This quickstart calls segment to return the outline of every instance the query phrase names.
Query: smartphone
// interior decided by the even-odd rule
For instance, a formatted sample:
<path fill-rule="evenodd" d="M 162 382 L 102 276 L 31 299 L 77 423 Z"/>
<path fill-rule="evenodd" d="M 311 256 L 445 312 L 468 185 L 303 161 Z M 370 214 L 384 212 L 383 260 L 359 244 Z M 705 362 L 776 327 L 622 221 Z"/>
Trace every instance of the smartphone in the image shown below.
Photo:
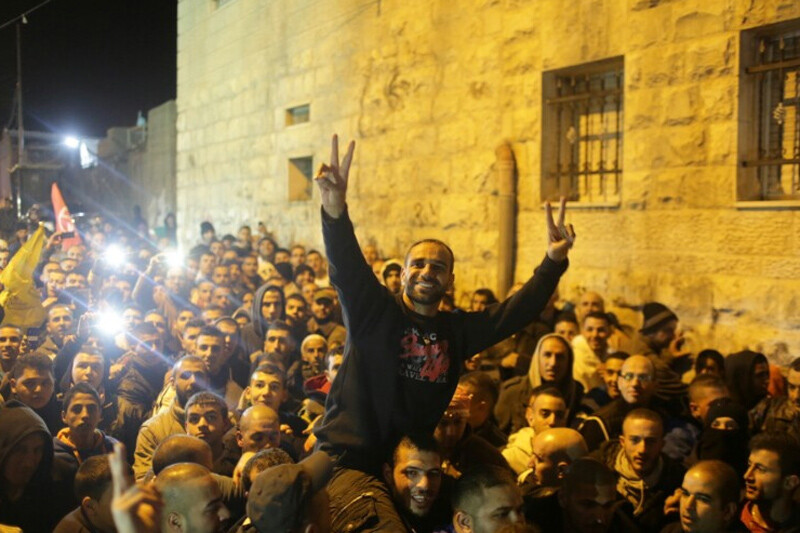
<path fill-rule="evenodd" d="M 61 237 L 64 239 L 74 238 L 75 236 L 75 232 L 73 231 L 68 231 L 70 232 L 65 232 L 61 233 Z"/>

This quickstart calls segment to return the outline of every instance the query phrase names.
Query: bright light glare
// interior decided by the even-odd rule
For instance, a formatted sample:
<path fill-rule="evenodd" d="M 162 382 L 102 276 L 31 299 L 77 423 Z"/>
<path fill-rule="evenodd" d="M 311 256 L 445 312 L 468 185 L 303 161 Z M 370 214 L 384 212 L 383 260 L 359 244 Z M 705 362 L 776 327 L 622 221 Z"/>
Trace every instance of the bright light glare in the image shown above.
<path fill-rule="evenodd" d="M 123 248 L 115 244 L 110 244 L 106 249 L 104 254 L 104 258 L 106 262 L 109 266 L 115 267 L 119 267 L 125 262 L 126 258 L 126 254 Z"/>
<path fill-rule="evenodd" d="M 174 250 L 165 253 L 165 257 L 167 264 L 170 268 L 174 268 L 183 266 L 184 262 L 184 257 L 182 253 L 178 250 Z"/>
<path fill-rule="evenodd" d="M 63 143 L 68 147 L 72 149 L 77 149 L 80 145 L 81 144 L 79 139 L 73 136 L 68 136 L 64 139 Z"/>
<path fill-rule="evenodd" d="M 105 311 L 107 312 L 100 313 L 97 318 L 96 325 L 99 331 L 107 335 L 115 335 L 123 331 L 124 327 L 122 316 L 114 311 Z"/>

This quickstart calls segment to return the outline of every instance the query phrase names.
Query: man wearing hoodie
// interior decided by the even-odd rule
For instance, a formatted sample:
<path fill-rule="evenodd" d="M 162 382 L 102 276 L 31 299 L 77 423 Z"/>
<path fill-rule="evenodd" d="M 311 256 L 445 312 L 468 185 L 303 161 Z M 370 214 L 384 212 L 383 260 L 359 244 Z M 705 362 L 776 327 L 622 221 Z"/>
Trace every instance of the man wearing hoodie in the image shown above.
<path fill-rule="evenodd" d="M 327 401 L 324 421 L 315 428 L 319 448 L 336 458 L 338 468 L 329 486 L 332 510 L 336 511 L 371 492 L 381 493 L 380 466 L 395 441 L 402 435 L 433 430 L 439 422 L 453 395 L 465 360 L 523 328 L 541 314 L 567 265 L 567 255 L 575 237 L 574 231 L 564 223 L 565 205 L 563 200 L 557 224 L 548 203 L 546 210 L 548 241 L 547 255 L 537 272 L 513 297 L 477 313 L 438 313 L 439 304 L 453 282 L 454 254 L 445 243 L 430 238 L 413 244 L 406 255 L 401 295 L 392 295 L 377 279 L 361 253 L 347 210 L 346 199 L 348 176 L 355 145 L 351 143 L 341 163 L 338 154 L 338 138 L 333 136 L 331 166 L 323 165 L 316 179 L 321 192 L 323 237 L 331 267 L 331 281 L 338 290 L 348 334 L 344 359 Z M 380 527 L 402 527 L 398 514 L 389 512 L 380 517 Z"/>
<path fill-rule="evenodd" d="M 282 289 L 276 285 L 265 284 L 258 288 L 254 295 L 251 311 L 252 322 L 242 328 L 241 338 L 247 354 L 251 355 L 262 350 L 269 325 L 272 321 L 285 319 L 285 297 Z"/>
<path fill-rule="evenodd" d="M 68 512 L 70 503 L 63 498 L 69 488 L 59 486 L 53 471 L 53 440 L 44 422 L 33 410 L 17 401 L 11 401 L 0 409 L 0 524 L 16 526 L 27 532 L 49 532 L 62 516 Z"/>
<path fill-rule="evenodd" d="M 796 358 L 789 366 L 786 380 L 787 396 L 768 397 L 761 400 L 751 412 L 752 429 L 754 433 L 765 432 L 788 432 L 800 441 L 800 358 Z"/>
<path fill-rule="evenodd" d="M 725 362 L 726 384 L 733 400 L 744 407 L 749 411 L 755 407 L 763 399 L 767 397 L 770 374 L 768 362 L 764 354 L 746 350 L 728 356 Z"/>
<path fill-rule="evenodd" d="M 570 343 L 564 338 L 554 334 L 547 334 L 539 340 L 529 367 L 528 375 L 511 378 L 502 384 L 499 399 L 495 408 L 495 415 L 501 430 L 513 433 L 528 425 L 526 419 L 526 411 L 529 406 L 529 399 L 533 390 L 541 385 L 553 386 L 560 391 L 568 409 L 568 424 L 572 419 L 580 404 L 584 391 L 583 386 L 573 378 L 573 353 Z"/>

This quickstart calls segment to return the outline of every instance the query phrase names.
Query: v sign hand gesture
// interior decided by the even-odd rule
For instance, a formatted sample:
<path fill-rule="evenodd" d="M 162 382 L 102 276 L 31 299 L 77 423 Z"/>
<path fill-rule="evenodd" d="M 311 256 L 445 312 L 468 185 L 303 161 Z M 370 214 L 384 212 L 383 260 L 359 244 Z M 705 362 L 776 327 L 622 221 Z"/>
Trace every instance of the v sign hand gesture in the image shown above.
<path fill-rule="evenodd" d="M 545 205 L 546 217 L 548 233 L 548 247 L 547 254 L 550 259 L 557 262 L 566 259 L 570 248 L 573 246 L 576 235 L 572 224 L 565 225 L 566 198 L 562 197 L 560 203 L 557 222 L 553 220 L 552 207 L 548 201 Z"/>
<path fill-rule="evenodd" d="M 331 160 L 330 165 L 322 164 L 315 178 L 317 184 L 320 190 L 323 208 L 327 214 L 333 218 L 338 218 L 344 211 L 346 203 L 346 196 L 349 173 L 355 146 L 355 140 L 349 143 L 346 154 L 340 163 L 338 152 L 338 137 L 335 133 L 332 139 Z"/>

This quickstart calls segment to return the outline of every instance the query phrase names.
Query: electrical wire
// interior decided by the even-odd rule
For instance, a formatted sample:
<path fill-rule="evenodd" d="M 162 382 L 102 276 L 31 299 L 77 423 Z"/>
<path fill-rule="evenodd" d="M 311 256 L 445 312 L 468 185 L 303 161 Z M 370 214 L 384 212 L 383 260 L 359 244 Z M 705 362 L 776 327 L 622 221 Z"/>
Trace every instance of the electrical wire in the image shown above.
<path fill-rule="evenodd" d="M 44 1 L 30 9 L 11 19 L 1 24 L 0 25 L 0 30 L 1 30 L 22 19 L 24 24 L 26 21 L 26 16 L 37 10 L 47 4 L 53 0 L 44 0 Z"/>

